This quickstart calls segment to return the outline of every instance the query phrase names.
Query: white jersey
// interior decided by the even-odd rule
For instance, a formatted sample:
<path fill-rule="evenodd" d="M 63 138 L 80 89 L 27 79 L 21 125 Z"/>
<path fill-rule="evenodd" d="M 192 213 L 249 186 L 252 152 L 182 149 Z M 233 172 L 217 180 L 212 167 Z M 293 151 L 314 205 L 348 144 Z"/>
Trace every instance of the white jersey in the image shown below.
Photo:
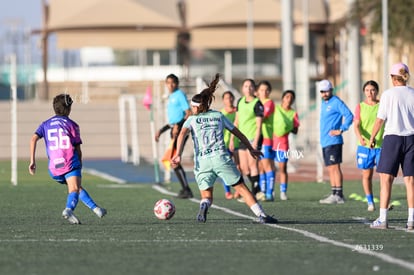
<path fill-rule="evenodd" d="M 377 117 L 385 121 L 384 136 L 388 135 L 409 136 L 414 135 L 414 89 L 407 86 L 395 86 L 383 92 L 379 105 Z"/>
<path fill-rule="evenodd" d="M 189 128 L 191 132 L 194 144 L 194 156 L 196 162 L 202 159 L 206 159 L 226 154 L 228 154 L 225 144 L 223 134 L 224 129 L 232 130 L 234 126 L 221 112 L 210 110 L 207 112 L 198 114 L 189 117 L 185 122 L 183 126 L 185 128 Z"/>

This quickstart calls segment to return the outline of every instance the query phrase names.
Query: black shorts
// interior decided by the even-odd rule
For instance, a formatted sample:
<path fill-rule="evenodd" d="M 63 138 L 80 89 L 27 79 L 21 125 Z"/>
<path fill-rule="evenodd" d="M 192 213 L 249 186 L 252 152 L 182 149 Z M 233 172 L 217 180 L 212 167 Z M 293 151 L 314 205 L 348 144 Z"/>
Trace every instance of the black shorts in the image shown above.
<path fill-rule="evenodd" d="M 381 154 L 379 162 L 377 168 L 377 172 L 392 175 L 395 177 L 397 176 L 400 165 L 401 165 L 403 176 L 414 176 L 414 136 L 408 136 L 386 135 L 383 141 Z"/>
<path fill-rule="evenodd" d="M 326 166 L 335 165 L 333 164 L 338 164 L 342 163 L 342 145 L 344 144 L 334 144 L 336 145 L 332 145 L 322 148 L 322 152 L 325 165 Z"/>

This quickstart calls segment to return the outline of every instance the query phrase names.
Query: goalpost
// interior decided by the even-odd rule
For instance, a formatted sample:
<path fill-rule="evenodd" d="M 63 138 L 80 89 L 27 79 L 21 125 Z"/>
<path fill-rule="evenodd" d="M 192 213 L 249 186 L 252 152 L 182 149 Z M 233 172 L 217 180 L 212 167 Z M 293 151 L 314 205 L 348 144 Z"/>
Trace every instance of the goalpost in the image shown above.
<path fill-rule="evenodd" d="M 16 54 L 11 54 L 10 57 L 10 77 L 11 99 L 11 183 L 16 186 L 18 182 L 17 175 L 17 79 L 16 58 Z"/>
<path fill-rule="evenodd" d="M 122 162 L 131 162 L 135 165 L 139 165 L 140 161 L 140 155 L 138 143 L 138 137 L 137 112 L 136 97 L 133 95 L 122 95 L 119 99 L 120 125 L 120 136 L 121 154 L 121 158 Z M 131 145 L 128 144 L 128 134 L 130 135 L 130 139 Z M 129 119 L 127 122 L 127 108 L 129 112 Z M 127 124 L 129 121 L 129 130 Z"/>

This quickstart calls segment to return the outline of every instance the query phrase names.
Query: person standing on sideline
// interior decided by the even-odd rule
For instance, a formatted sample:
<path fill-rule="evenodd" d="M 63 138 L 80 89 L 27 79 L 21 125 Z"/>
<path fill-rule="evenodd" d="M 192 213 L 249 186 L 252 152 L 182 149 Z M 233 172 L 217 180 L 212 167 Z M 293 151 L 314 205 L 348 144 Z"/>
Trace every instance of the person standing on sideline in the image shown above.
<path fill-rule="evenodd" d="M 255 88 L 256 88 L 254 80 L 250 79 L 244 79 L 242 86 L 242 93 L 243 97 L 237 102 L 237 111 L 234 124 L 248 139 L 254 149 L 261 150 L 262 138 L 261 130 L 264 110 L 263 106 L 259 99 L 255 97 Z M 253 157 L 244 143 L 240 143 L 239 148 L 240 169 L 243 175 L 247 176 L 251 184 L 251 190 L 254 196 L 259 192 L 259 181 L 258 160 Z M 233 134 L 231 138 L 235 138 Z M 233 151 L 233 148 L 229 149 Z"/>
<path fill-rule="evenodd" d="M 285 90 L 282 95 L 282 103 L 276 106 L 274 119 L 273 122 L 273 149 L 275 153 L 274 161 L 278 163 L 280 182 L 280 200 L 287 200 L 288 176 L 287 169 L 289 146 L 289 134 L 292 133 L 296 135 L 300 124 L 298 114 L 292 107 L 295 100 L 295 92 L 292 90 Z"/>
<path fill-rule="evenodd" d="M 322 98 L 320 118 L 320 141 L 325 165 L 328 169 L 332 194 L 325 198 L 318 201 L 322 204 L 340 204 L 344 203 L 343 188 L 343 176 L 340 165 L 342 162 L 342 152 L 343 140 L 342 133 L 348 129 L 352 123 L 353 117 L 352 113 L 343 101 L 338 97 L 333 94 L 333 86 L 329 80 L 323 80 L 319 82 L 318 87 Z"/>
<path fill-rule="evenodd" d="M 98 206 L 83 187 L 81 183 L 82 156 L 81 147 L 82 141 L 80 135 L 80 129 L 77 123 L 69 118 L 73 101 L 69 94 L 59 94 L 53 100 L 53 105 L 55 116 L 52 117 L 40 124 L 31 139 L 30 144 L 30 155 L 29 174 L 34 175 L 36 171 L 36 152 L 37 142 L 42 138 L 44 138 L 47 154 L 49 161 L 48 167 L 50 176 L 59 183 L 67 185 L 68 192 L 66 206 L 61 215 L 71 224 L 80 224 L 80 220 L 73 213 L 78 203 L 79 199 L 100 218 L 106 215 L 107 210 Z"/>
<path fill-rule="evenodd" d="M 368 205 L 368 211 L 375 211 L 375 206 L 372 185 L 373 172 L 374 168 L 378 163 L 381 151 L 381 144 L 382 146 L 384 127 L 380 129 L 376 139 L 374 148 L 371 148 L 371 144 L 369 142 L 370 137 L 377 115 L 379 104 L 378 96 L 379 88 L 378 84 L 373 80 L 368 80 L 363 86 L 363 91 L 366 99 L 356 106 L 354 114 L 354 130 L 358 140 L 358 145 L 356 155 L 357 163 L 357 167 L 362 170 L 362 183 Z"/>
<path fill-rule="evenodd" d="M 233 123 L 235 119 L 236 112 L 236 108 L 234 105 L 235 98 L 233 93 L 231 91 L 227 91 L 222 94 L 222 99 L 224 107 L 221 109 L 221 113 L 231 122 Z M 229 151 L 230 154 L 238 167 L 239 166 L 238 153 L 239 139 L 234 138 L 232 146 L 233 150 L 230 150 L 230 142 L 231 132 L 226 129 L 224 131 L 224 139 L 226 147 Z M 231 192 L 231 188 L 223 182 L 223 186 L 225 193 L 225 199 L 232 199 L 233 195 Z"/>
<path fill-rule="evenodd" d="M 172 164 L 172 166 L 182 188 L 177 195 L 178 198 L 192 198 L 193 195 L 188 183 L 184 169 L 181 164 L 174 165 L 171 162 L 171 157 L 173 156 L 176 149 L 177 137 L 185 120 L 187 119 L 190 114 L 190 108 L 185 94 L 179 87 L 179 80 L 177 76 L 173 74 L 169 74 L 166 78 L 166 86 L 170 94 L 169 95 L 167 105 L 167 110 L 168 124 L 164 126 L 156 133 L 155 138 L 156 142 L 158 142 L 161 134 L 170 129 L 171 143 L 164 158 Z"/>
<path fill-rule="evenodd" d="M 270 82 L 265 80 L 259 82 L 257 86 L 256 93 L 262 104 L 264 108 L 263 114 L 262 129 L 262 137 L 263 135 L 261 150 L 263 155 L 259 161 L 259 176 L 260 188 L 261 192 L 256 194 L 256 198 L 259 200 L 272 201 L 274 200 L 273 196 L 273 192 L 275 179 L 275 167 L 274 163 L 273 138 L 272 140 L 273 132 L 273 120 L 275 109 L 275 105 L 273 101 L 269 98 L 272 88 Z"/>
<path fill-rule="evenodd" d="M 408 211 L 407 230 L 414 230 L 414 88 L 407 86 L 410 76 L 409 69 L 406 64 L 400 63 L 396 63 L 391 68 L 390 73 L 393 87 L 383 92 L 379 106 L 377 116 L 369 142 L 372 148 L 375 146 L 376 137 L 385 123 L 383 140 L 380 159 L 377 167 L 377 171 L 380 175 L 380 210 L 379 216 L 369 227 L 376 229 L 384 229 L 388 228 L 388 217 L 387 217 L 393 182 L 398 173 L 399 168 L 401 165 L 406 190 Z"/>
<path fill-rule="evenodd" d="M 218 176 L 224 181 L 226 185 L 231 186 L 243 197 L 245 202 L 257 217 L 260 223 L 277 223 L 278 220 L 266 214 L 261 206 L 246 186 L 240 173 L 230 155 L 225 145 L 223 135 L 224 128 L 228 130 L 234 135 L 242 141 L 253 158 L 259 157 L 262 153 L 258 150 L 254 149 L 250 142 L 221 112 L 210 110 L 210 106 L 213 100 L 215 91 L 219 80 L 219 74 L 216 74 L 214 80 L 199 94 L 194 95 L 191 101 L 192 115 L 185 122 L 178 138 L 177 150 L 172 162 L 176 164 L 180 163 L 185 137 L 191 132 L 194 145 L 194 172 L 201 196 L 200 207 L 197 217 L 197 221 L 206 223 L 208 210 L 211 206 L 213 202 L 213 190 L 215 182 Z"/>

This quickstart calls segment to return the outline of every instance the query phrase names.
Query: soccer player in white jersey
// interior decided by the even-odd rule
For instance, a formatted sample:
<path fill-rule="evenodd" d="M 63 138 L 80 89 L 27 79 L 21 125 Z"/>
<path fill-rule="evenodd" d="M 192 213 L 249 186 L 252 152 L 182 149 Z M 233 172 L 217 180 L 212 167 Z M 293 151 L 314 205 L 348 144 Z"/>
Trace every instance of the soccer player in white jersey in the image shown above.
<path fill-rule="evenodd" d="M 200 93 L 193 96 L 191 103 L 192 114 L 185 122 L 178 137 L 177 147 L 177 151 L 172 160 L 175 163 L 180 163 L 184 140 L 188 133 L 191 132 L 194 145 L 194 173 L 201 195 L 200 209 L 196 219 L 200 222 L 206 222 L 208 209 L 211 205 L 213 201 L 213 187 L 217 177 L 220 177 L 226 185 L 232 186 L 244 199 L 246 203 L 257 217 L 260 223 L 277 223 L 277 219 L 265 214 L 264 210 L 244 183 L 243 178 L 240 173 L 230 155 L 225 145 L 223 134 L 224 129 L 227 129 L 244 143 L 253 157 L 256 158 L 260 156 L 261 152 L 253 148 L 248 139 L 221 113 L 210 109 L 210 108 L 219 79 L 219 74 L 216 74 L 214 79 L 207 88 Z"/>

